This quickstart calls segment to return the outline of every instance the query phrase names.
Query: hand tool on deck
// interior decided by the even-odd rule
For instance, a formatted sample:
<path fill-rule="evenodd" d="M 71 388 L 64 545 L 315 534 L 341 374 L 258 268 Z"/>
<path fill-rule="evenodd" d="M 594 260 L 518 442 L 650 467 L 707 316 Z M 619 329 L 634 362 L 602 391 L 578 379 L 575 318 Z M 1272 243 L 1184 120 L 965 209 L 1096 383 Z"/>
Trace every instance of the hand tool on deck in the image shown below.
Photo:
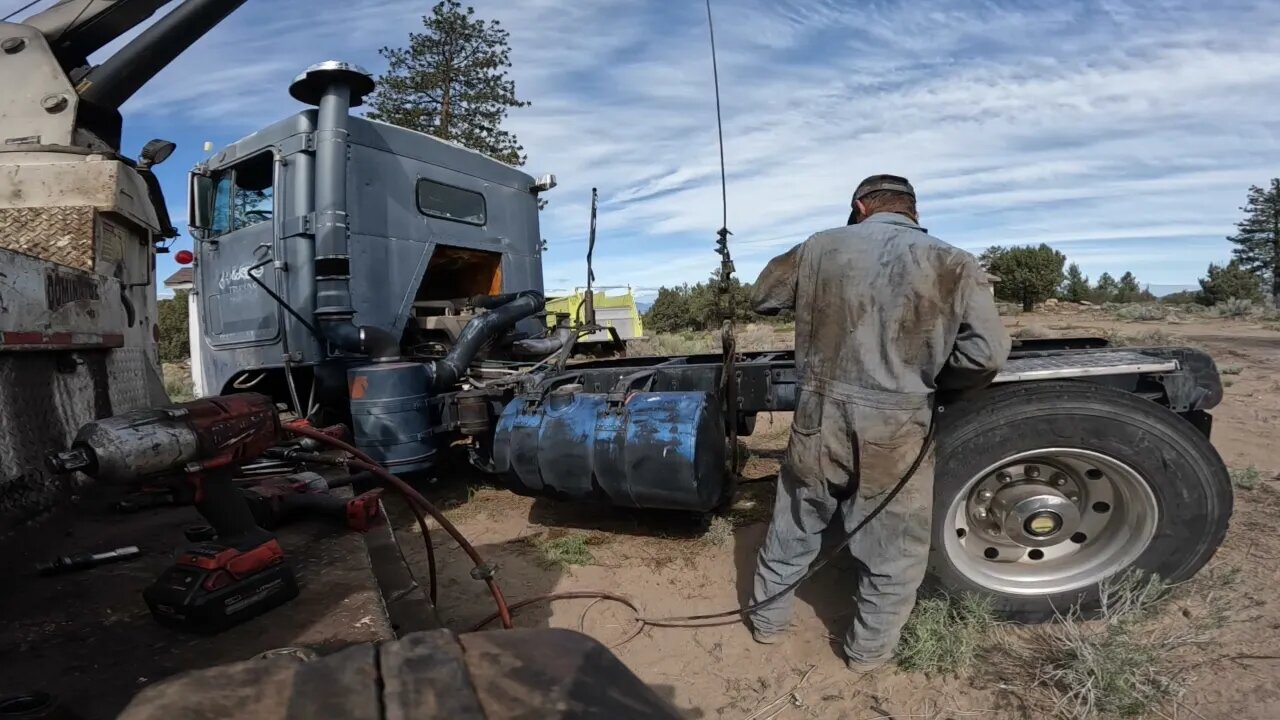
<path fill-rule="evenodd" d="M 276 443 L 281 433 L 278 412 L 271 398 L 261 394 L 247 393 L 200 399 L 163 408 L 135 411 L 89 423 L 81 428 L 70 449 L 49 455 L 49 464 L 58 472 L 80 471 L 96 479 L 113 483 L 174 477 L 190 487 L 196 507 L 216 533 L 216 540 L 190 544 L 143 594 L 154 617 L 163 624 L 200 632 L 217 632 L 290 600 L 299 593 L 295 574 L 275 536 L 258 525 L 241 490 L 232 481 L 237 467 L 259 456 Z"/>

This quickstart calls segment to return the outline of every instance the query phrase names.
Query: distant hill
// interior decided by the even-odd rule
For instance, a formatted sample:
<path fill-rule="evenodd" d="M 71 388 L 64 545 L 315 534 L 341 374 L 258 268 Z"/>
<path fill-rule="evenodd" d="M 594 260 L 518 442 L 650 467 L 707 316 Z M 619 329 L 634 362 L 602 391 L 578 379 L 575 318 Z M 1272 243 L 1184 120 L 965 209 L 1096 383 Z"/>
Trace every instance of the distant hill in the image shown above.
<path fill-rule="evenodd" d="M 1197 284 L 1190 285 L 1170 284 L 1151 284 L 1146 287 L 1151 293 L 1157 297 L 1163 297 L 1175 293 L 1185 291 L 1199 291 L 1201 287 Z"/>
<path fill-rule="evenodd" d="M 648 311 L 652 307 L 653 303 L 649 302 L 636 301 L 636 306 L 639 312 L 642 314 Z"/>

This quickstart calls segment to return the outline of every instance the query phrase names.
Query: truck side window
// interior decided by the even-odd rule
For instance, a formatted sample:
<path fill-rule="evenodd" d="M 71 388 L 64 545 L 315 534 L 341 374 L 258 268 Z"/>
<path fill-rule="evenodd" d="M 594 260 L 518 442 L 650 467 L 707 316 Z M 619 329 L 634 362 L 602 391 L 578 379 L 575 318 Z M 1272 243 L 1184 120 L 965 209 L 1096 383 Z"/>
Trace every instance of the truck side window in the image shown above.
<path fill-rule="evenodd" d="M 271 153 L 259 153 L 233 166 L 217 172 L 213 175 L 216 185 L 210 232 L 213 237 L 271 220 L 273 208 L 273 197 L 274 159 Z"/>
<path fill-rule="evenodd" d="M 479 193 L 425 179 L 419 179 L 417 185 L 417 202 L 419 210 L 426 215 L 452 221 L 476 225 L 484 225 L 486 221 L 486 206 L 484 196 Z"/>
<path fill-rule="evenodd" d="M 229 171 L 216 177 L 216 181 L 210 231 L 212 235 L 220 235 L 230 231 L 232 176 Z"/>

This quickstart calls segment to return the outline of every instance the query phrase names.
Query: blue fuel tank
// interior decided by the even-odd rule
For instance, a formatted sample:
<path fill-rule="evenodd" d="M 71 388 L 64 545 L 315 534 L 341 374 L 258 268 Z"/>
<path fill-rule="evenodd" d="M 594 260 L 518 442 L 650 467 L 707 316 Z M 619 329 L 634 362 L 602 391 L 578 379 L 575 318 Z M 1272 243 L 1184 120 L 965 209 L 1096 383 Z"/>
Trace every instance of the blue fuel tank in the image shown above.
<path fill-rule="evenodd" d="M 420 363 L 400 362 L 370 363 L 351 368 L 347 372 L 350 407 L 355 445 L 394 472 L 401 473 L 429 468 L 433 463 L 436 448 L 431 431 L 429 396 L 430 379 L 426 367 Z"/>
<path fill-rule="evenodd" d="M 581 386 L 569 386 L 549 393 L 545 398 L 519 397 L 505 407 L 496 425 L 493 454 L 496 469 L 527 491 L 578 500 L 595 500 L 628 507 L 707 511 L 721 503 L 729 489 L 725 477 L 726 439 L 720 409 L 712 396 L 704 392 L 636 392 L 621 402 L 611 402 L 608 395 L 579 392 Z"/>

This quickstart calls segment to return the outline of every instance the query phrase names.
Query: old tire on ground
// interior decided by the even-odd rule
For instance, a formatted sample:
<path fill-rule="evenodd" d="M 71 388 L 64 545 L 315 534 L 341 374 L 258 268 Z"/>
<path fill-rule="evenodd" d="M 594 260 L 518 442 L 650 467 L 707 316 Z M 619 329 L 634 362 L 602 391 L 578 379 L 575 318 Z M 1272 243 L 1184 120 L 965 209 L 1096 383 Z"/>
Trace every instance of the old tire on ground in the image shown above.
<path fill-rule="evenodd" d="M 1187 421 L 1162 406 L 1120 390 L 1084 381 L 1018 383 L 995 387 L 975 399 L 946 407 L 938 424 L 931 584 L 949 592 L 980 592 L 993 596 L 998 613 L 1021 622 L 1041 622 L 1077 604 L 1086 612 L 1097 609 L 1099 581 L 1132 568 L 1157 573 L 1171 583 L 1189 578 L 1209 560 L 1224 538 L 1233 505 L 1230 477 L 1214 447 Z"/>

